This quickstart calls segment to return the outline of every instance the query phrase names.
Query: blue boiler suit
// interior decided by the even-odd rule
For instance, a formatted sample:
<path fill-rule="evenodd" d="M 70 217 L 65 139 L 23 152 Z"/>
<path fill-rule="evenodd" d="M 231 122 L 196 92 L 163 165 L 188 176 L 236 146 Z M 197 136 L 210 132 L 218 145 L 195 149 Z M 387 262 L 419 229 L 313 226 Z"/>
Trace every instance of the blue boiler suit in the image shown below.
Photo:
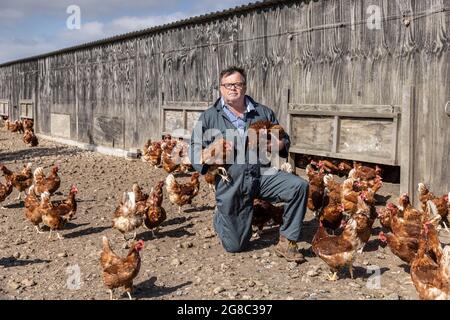
<path fill-rule="evenodd" d="M 244 250 L 250 241 L 252 234 L 253 199 L 257 198 L 273 202 L 284 202 L 283 223 L 280 228 L 280 234 L 290 240 L 299 241 L 301 228 L 306 211 L 309 184 L 305 180 L 295 175 L 278 170 L 271 175 L 261 174 L 264 167 L 261 163 L 252 164 L 249 160 L 249 151 L 245 144 L 240 146 L 245 149 L 245 160 L 240 164 L 236 161 L 232 164 L 224 164 L 232 183 L 226 183 L 217 175 L 216 180 L 216 203 L 217 207 L 214 216 L 214 227 L 221 240 L 223 246 L 227 252 L 239 252 Z M 202 113 L 193 130 L 190 143 L 190 159 L 194 169 L 202 174 L 207 173 L 208 165 L 200 165 L 200 155 L 202 150 L 219 137 L 227 139 L 226 130 L 238 130 L 224 111 L 222 99 L 218 99 L 215 104 Z M 253 106 L 252 110 L 246 113 L 244 118 L 246 129 L 253 122 L 261 120 L 268 120 L 275 124 L 279 124 L 272 109 L 256 102 L 247 95 L 245 101 L 250 101 Z M 286 158 L 290 142 L 288 134 L 283 138 L 286 148 L 280 151 L 280 156 Z M 237 148 L 238 144 L 233 142 L 233 147 Z M 243 139 L 248 139 L 246 134 Z"/>

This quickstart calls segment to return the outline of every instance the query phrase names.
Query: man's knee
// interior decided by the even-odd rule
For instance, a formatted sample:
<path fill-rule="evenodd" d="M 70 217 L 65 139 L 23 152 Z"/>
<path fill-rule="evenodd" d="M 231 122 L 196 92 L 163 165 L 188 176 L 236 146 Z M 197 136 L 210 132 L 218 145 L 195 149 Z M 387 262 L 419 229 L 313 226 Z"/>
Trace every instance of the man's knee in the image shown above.
<path fill-rule="evenodd" d="M 292 176 L 289 181 L 289 188 L 293 191 L 293 195 L 296 197 L 299 195 L 303 195 L 307 194 L 309 189 L 309 185 L 307 181 L 301 178 L 296 176 Z"/>

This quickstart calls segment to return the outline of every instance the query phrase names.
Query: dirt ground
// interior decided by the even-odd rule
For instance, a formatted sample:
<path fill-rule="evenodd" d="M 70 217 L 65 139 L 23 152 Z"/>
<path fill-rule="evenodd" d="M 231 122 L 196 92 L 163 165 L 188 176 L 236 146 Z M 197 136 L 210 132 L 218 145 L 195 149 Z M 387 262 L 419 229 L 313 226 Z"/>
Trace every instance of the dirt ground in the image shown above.
<path fill-rule="evenodd" d="M 386 248 L 381 247 L 376 236 L 380 230 L 378 222 L 375 223 L 373 234 L 363 254 L 359 255 L 355 262 L 355 279 L 350 279 L 347 271 L 341 272 L 339 281 L 331 282 L 327 279 L 329 270 L 326 264 L 314 255 L 310 249 L 310 242 L 318 225 L 310 211 L 307 215 L 300 245 L 307 259 L 306 263 L 300 265 L 289 263 L 273 254 L 272 249 L 277 237 L 277 227 L 267 227 L 261 238 L 253 240 L 248 251 L 236 254 L 226 253 L 220 244 L 212 226 L 214 197 L 206 185 L 202 184 L 200 193 L 194 200 L 195 208 L 186 206 L 182 213 L 165 198 L 163 204 L 169 216 L 155 238 L 144 228 L 138 229 L 138 238 L 145 240 L 145 249 L 141 252 L 142 262 L 141 270 L 134 282 L 134 297 L 138 299 L 373 299 L 418 299 L 406 265 Z M 111 228 L 112 213 L 124 191 L 130 191 L 133 183 L 137 182 L 148 192 L 156 182 L 167 177 L 163 169 L 152 169 L 147 163 L 93 153 L 40 139 L 39 147 L 29 148 L 21 141 L 21 135 L 8 132 L 0 128 L 0 161 L 12 170 L 19 170 L 26 162 L 32 162 L 34 168 L 43 166 L 46 173 L 54 163 L 59 163 L 62 182 L 59 191 L 66 195 L 71 185 L 76 184 L 79 190 L 76 218 L 61 233 L 65 238 L 61 240 L 48 240 L 48 232 L 39 235 L 24 216 L 23 202 L 14 199 L 19 195 L 16 189 L 3 204 L 7 209 L 0 210 L 0 299 L 109 299 L 109 295 L 102 282 L 99 262 L 102 235 L 108 237 L 114 250 L 121 255 L 126 254 L 125 242 L 119 232 Z M 398 197 L 398 185 L 385 184 L 380 193 L 381 199 L 393 201 Z M 115 296 L 127 299 L 120 289 Z M 448 243 L 450 239 L 442 237 L 443 242 Z M 54 198 L 64 198 L 61 193 Z M 79 270 L 80 282 L 76 277 Z M 379 271 L 380 277 L 373 276 Z"/>

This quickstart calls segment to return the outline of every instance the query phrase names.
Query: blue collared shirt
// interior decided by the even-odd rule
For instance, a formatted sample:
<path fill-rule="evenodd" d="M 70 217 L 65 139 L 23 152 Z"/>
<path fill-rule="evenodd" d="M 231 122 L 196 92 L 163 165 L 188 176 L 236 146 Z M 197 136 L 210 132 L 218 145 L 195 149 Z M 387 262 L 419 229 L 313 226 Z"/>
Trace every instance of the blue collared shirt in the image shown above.
<path fill-rule="evenodd" d="M 237 116 L 231 111 L 229 106 L 225 104 L 223 97 L 222 97 L 220 101 L 222 107 L 224 112 L 228 118 L 232 123 L 237 130 L 239 134 L 241 137 L 245 136 L 246 127 L 247 115 L 247 114 L 252 111 L 256 109 L 255 108 L 252 102 L 246 96 L 245 98 L 246 110 L 244 113 L 243 118 Z"/>

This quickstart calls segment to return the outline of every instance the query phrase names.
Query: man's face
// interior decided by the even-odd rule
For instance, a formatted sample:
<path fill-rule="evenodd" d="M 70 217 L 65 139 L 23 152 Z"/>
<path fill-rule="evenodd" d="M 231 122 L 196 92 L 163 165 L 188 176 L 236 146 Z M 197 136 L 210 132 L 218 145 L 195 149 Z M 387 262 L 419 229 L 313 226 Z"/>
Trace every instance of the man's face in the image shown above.
<path fill-rule="evenodd" d="M 224 99 L 226 104 L 232 104 L 243 100 L 246 92 L 246 88 L 244 79 L 240 73 L 236 72 L 235 73 L 225 76 L 221 79 L 220 89 L 221 95 Z"/>

